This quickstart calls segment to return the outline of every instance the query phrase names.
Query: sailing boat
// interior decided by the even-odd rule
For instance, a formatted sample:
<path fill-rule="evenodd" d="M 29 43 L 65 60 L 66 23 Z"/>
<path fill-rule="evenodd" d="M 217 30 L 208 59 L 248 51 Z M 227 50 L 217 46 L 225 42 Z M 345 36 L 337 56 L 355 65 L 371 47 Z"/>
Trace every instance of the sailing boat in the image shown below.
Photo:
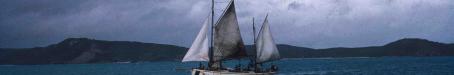
<path fill-rule="evenodd" d="M 255 64 L 255 70 L 244 70 L 234 71 L 226 69 L 222 64 L 223 61 L 234 59 L 248 58 L 243 41 L 242 40 L 236 15 L 234 2 L 233 0 L 229 2 L 229 3 L 226 9 L 223 13 L 218 20 L 214 26 L 213 16 L 214 12 L 212 10 L 211 25 L 212 30 L 211 32 L 212 36 L 211 37 L 212 41 L 210 41 L 211 47 L 210 49 L 208 35 L 209 31 L 208 27 L 209 23 L 208 19 L 205 20 L 202 27 L 192 45 L 184 57 L 182 62 L 196 61 L 203 61 L 208 62 L 208 68 L 200 67 L 196 69 L 192 69 L 192 75 L 253 75 L 273 75 L 276 71 L 263 71 L 259 68 L 259 64 L 271 61 L 278 60 L 280 57 L 276 46 L 271 36 L 270 29 L 268 23 L 267 16 L 256 39 L 255 34 L 255 27 L 254 30 L 254 42 L 256 50 L 255 49 L 256 53 L 251 63 Z"/>

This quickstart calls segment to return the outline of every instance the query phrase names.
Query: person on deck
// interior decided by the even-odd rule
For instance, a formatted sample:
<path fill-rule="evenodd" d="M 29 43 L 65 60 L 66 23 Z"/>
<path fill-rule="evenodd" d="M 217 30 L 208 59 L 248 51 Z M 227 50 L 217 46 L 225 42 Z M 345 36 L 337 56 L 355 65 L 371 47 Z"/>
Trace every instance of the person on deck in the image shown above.
<path fill-rule="evenodd" d="M 272 72 L 274 72 L 278 70 L 278 67 L 274 64 L 272 64 L 271 69 Z"/>

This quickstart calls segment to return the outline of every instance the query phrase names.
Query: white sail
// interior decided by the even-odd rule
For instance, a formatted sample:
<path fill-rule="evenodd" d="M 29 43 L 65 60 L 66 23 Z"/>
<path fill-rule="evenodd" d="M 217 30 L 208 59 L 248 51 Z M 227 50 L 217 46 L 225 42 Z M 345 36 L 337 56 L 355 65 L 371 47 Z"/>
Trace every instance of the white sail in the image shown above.
<path fill-rule="evenodd" d="M 208 56 L 209 49 L 209 45 L 208 43 L 209 41 L 207 36 L 208 32 L 208 28 L 209 22 L 208 17 L 203 24 L 203 25 L 196 38 L 186 54 L 183 59 L 182 62 L 193 61 L 209 61 L 209 54 Z"/>
<path fill-rule="evenodd" d="M 270 61 L 276 60 L 280 59 L 280 56 L 277 48 L 275 44 L 271 34 L 270 29 L 268 22 L 267 17 L 266 17 L 264 22 L 261 28 L 261 30 L 258 35 L 256 45 L 257 56 L 256 63 L 260 63 Z"/>

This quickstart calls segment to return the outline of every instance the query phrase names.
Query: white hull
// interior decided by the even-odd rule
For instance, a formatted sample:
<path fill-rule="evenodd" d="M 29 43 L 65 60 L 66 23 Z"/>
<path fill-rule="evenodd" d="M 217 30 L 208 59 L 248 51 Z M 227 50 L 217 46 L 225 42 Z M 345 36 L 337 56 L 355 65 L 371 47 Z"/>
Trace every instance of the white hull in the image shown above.
<path fill-rule="evenodd" d="M 275 73 L 276 72 L 271 72 L 257 73 L 250 71 L 252 72 L 230 72 L 225 70 L 217 71 L 199 70 L 201 69 L 194 69 L 191 71 L 191 75 L 274 75 Z"/>

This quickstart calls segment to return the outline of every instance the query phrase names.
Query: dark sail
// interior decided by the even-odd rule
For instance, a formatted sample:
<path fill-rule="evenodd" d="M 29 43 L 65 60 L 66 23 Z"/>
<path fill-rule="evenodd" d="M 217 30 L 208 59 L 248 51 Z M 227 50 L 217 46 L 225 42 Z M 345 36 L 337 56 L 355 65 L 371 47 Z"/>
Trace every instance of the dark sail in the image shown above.
<path fill-rule="evenodd" d="M 213 61 L 216 63 L 223 60 L 240 58 L 245 57 L 246 57 L 246 52 L 244 47 L 243 40 L 242 40 L 239 28 L 235 11 L 235 6 L 233 1 L 231 1 L 229 5 L 225 11 L 224 12 L 224 13 L 218 21 L 215 26 L 214 33 L 214 38 L 213 43 L 214 41 L 213 58 L 212 62 Z"/>

